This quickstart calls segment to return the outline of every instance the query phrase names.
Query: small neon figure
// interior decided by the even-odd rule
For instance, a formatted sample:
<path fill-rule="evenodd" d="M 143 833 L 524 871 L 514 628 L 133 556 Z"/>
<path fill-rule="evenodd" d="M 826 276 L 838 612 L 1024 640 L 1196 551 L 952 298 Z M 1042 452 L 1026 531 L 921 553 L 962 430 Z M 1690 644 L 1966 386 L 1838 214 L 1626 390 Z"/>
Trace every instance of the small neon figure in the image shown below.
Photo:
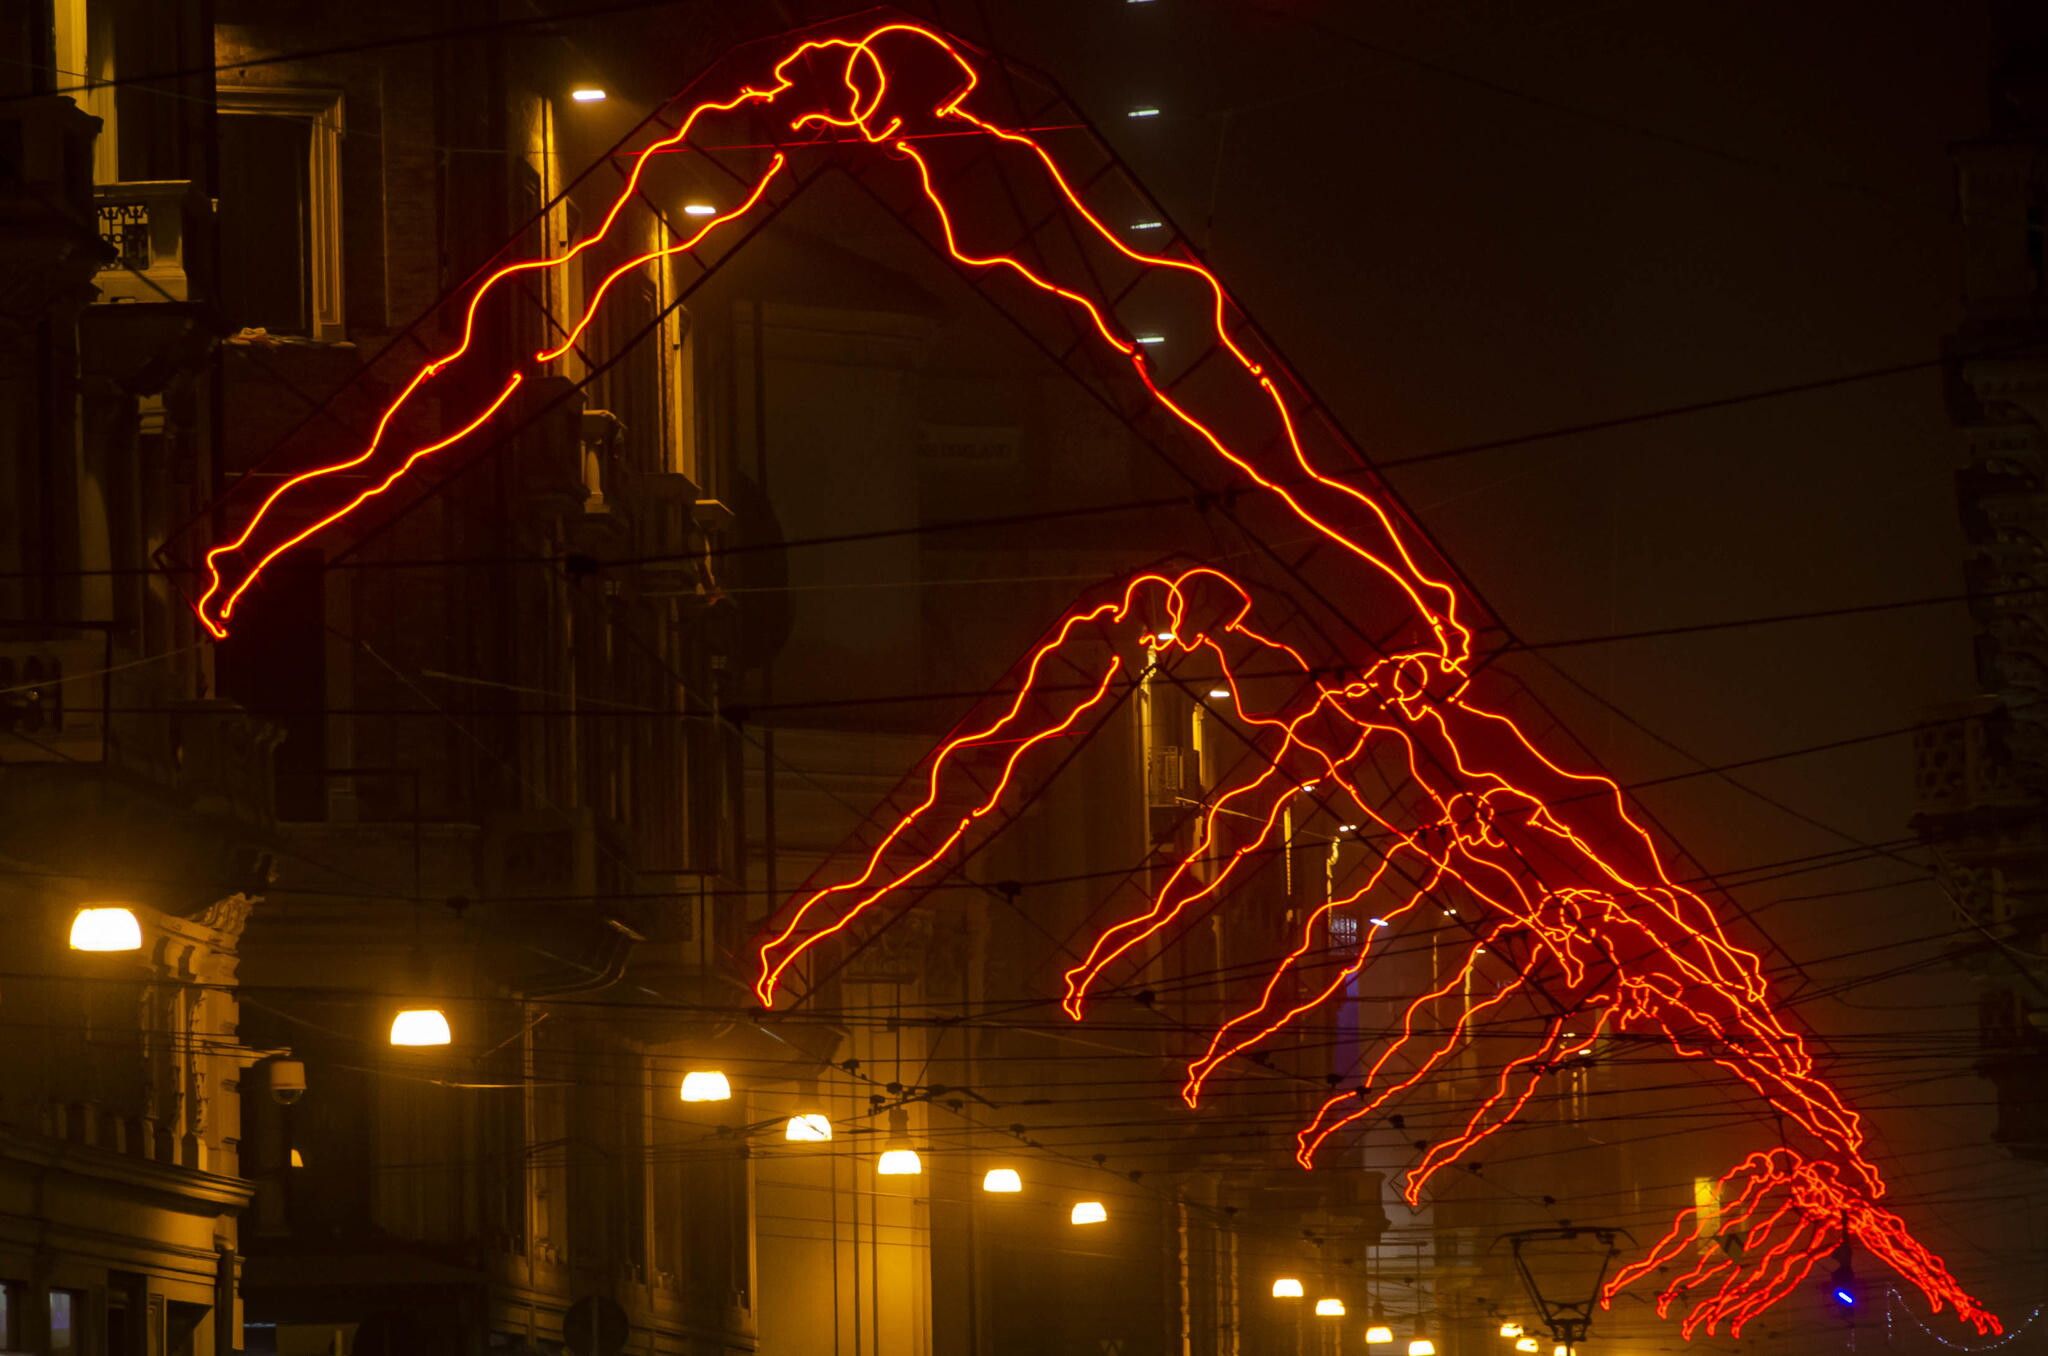
<path fill-rule="evenodd" d="M 416 371 L 356 454 L 285 480 L 208 556 L 197 614 L 216 638 L 270 563 L 497 419 L 525 380 L 568 349 L 626 270 L 691 249 L 759 209 L 806 143 L 842 155 L 849 143 L 897 168 L 953 261 L 1073 311 L 1092 338 L 1195 443 L 1351 563 L 1360 600 L 1392 601 L 1405 623 L 1367 658 L 1342 667 L 1258 629 L 1254 594 L 1224 572 L 1201 566 L 1138 575 L 1115 594 L 1071 610 L 1019 664 L 1014 692 L 938 747 L 925 764 L 926 793 L 843 879 L 794 899 L 760 943 L 756 996 L 770 1006 L 789 967 L 895 892 L 913 887 L 964 841 L 995 826 L 1006 792 L 1053 741 L 1086 734 L 1138 673 L 1196 659 L 1227 683 L 1233 719 L 1258 741 L 1266 765 L 1204 804 L 1192 845 L 1141 910 L 1107 924 L 1064 979 L 1063 1009 L 1078 1021 L 1105 970 L 1227 890 L 1271 839 L 1287 805 L 1311 782 L 1368 831 L 1380 860 L 1363 884 L 1313 912 L 1255 1004 L 1220 1024 L 1182 1086 L 1190 1107 L 1219 1070 L 1339 993 L 1422 903 L 1453 892 L 1477 904 L 1467 950 L 1449 982 L 1411 1002 L 1402 1033 L 1299 1131 L 1296 1158 L 1309 1168 L 1332 1135 L 1373 1115 L 1445 1065 L 1486 1015 L 1516 997 L 1540 998 L 1555 1014 L 1480 1100 L 1457 1135 L 1427 1148 L 1402 1185 L 1412 1204 L 1435 1174 L 1512 1121 L 1546 1076 L 1610 1032 L 1657 1038 L 1742 1080 L 1811 1142 L 1752 1154 L 1722 1179 L 1719 1231 L 1709 1240 L 1690 1209 L 1647 1257 L 1617 1273 L 1602 1299 L 1688 1254 L 1699 1260 L 1659 1294 L 1659 1313 L 1685 1304 L 1684 1334 L 1740 1326 L 1789 1293 L 1846 1234 L 1981 1333 L 2001 1328 L 1890 1210 L 1858 1116 L 1820 1074 L 1803 1040 L 1776 1013 L 1759 958 L 1730 939 L 1707 901 L 1674 881 L 1614 781 L 1555 762 L 1507 715 L 1488 708 L 1473 691 L 1474 641 L 1459 591 L 1406 524 L 1353 471 L 1328 467 L 1302 434 L 1295 400 L 1234 333 L 1235 313 L 1216 275 L 1189 257 L 1135 250 L 1104 224 L 1043 145 L 972 110 L 979 75 L 955 42 L 919 25 L 889 22 L 858 37 L 803 40 L 773 66 L 769 80 L 691 109 L 672 132 L 639 152 L 617 201 L 591 234 L 558 256 L 517 261 L 487 276 L 469 296 L 458 343 Z M 611 233 L 652 155 L 680 147 L 723 115 L 765 116 L 772 110 L 791 141 L 767 158 L 740 204 L 602 279 L 563 342 L 510 371 L 471 373 L 461 388 L 490 392 L 448 435 L 404 449 L 383 446 L 396 414 L 419 390 L 475 358 L 474 333 L 485 297 L 519 274 L 563 267 Z M 1165 382 L 1082 258 L 1027 259 L 972 244 L 930 148 L 971 136 L 1061 207 L 1076 239 L 1122 267 L 1194 287 L 1205 299 L 1226 379 L 1195 395 Z M 1286 999 L 1339 909 L 1377 919 L 1337 977 Z M 1497 984 L 1434 1045 L 1417 1036 L 1419 1014 L 1482 971 Z M 1399 808 L 1375 802 L 1360 784 L 1380 759 L 1399 765 L 1411 793 Z M 961 778 L 977 789 L 966 814 L 941 813 L 942 793 Z M 1227 834 L 1223 816 L 1254 824 L 1250 837 Z"/>

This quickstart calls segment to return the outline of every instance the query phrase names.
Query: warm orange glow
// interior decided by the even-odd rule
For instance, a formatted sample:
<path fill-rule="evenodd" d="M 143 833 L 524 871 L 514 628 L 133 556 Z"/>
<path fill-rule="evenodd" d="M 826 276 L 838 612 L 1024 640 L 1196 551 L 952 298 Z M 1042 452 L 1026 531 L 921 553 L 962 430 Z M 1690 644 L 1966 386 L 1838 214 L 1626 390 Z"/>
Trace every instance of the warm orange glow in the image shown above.
<path fill-rule="evenodd" d="M 1314 1311 L 1316 1317 L 1337 1318 L 1345 1316 L 1346 1308 L 1342 1300 L 1334 1297 L 1327 1297 L 1316 1300 Z"/>
<path fill-rule="evenodd" d="M 1303 1284 L 1298 1278 L 1284 1277 L 1275 1280 L 1272 1284 L 1271 1293 L 1274 1298 L 1302 1298 L 1305 1293 Z"/>
<path fill-rule="evenodd" d="M 126 906 L 102 905 L 81 908 L 74 916 L 70 926 L 68 941 L 70 949 L 88 952 L 127 952 L 141 950 L 142 939 L 139 921 L 134 911 Z"/>
<path fill-rule="evenodd" d="M 293 1168 L 303 1168 L 305 1164 L 300 1148 L 292 1147 L 289 1152 L 289 1166 Z"/>
<path fill-rule="evenodd" d="M 1365 1340 L 1368 1345 L 1391 1343 L 1394 1337 L 1390 1327 L 1383 1324 L 1376 1324 L 1368 1327 L 1365 1334 Z"/>
<path fill-rule="evenodd" d="M 1499 1328 L 1499 1336 L 1509 1339 L 1515 1339 L 1523 1336 L 1523 1329 L 1520 1324 L 1512 1322 L 1503 1322 Z"/>
<path fill-rule="evenodd" d="M 1436 1349 L 1431 1339 L 1418 1337 L 1410 1341 L 1407 1348 L 1408 1356 L 1435 1356 Z"/>
<path fill-rule="evenodd" d="M 828 1117 L 817 1113 L 807 1113 L 790 1117 L 785 1128 L 785 1140 L 791 1142 L 818 1143 L 831 1141 L 833 1137 L 832 1125 Z"/>
<path fill-rule="evenodd" d="M 1022 1192 L 1022 1184 L 1020 1174 L 1013 1168 L 1002 1167 L 988 1170 L 983 1179 L 982 1188 L 984 1192 L 998 1194 L 1013 1194 Z"/>
<path fill-rule="evenodd" d="M 693 1070 L 685 1073 L 680 1086 L 680 1101 L 692 1103 L 720 1102 L 729 1100 L 733 1093 L 725 1073 L 718 1071 Z"/>
<path fill-rule="evenodd" d="M 965 724 L 926 759 L 922 800 L 883 831 L 849 878 L 801 893 L 759 942 L 755 995 L 769 1006 L 788 968 L 890 896 L 924 881 L 994 815 L 1029 759 L 1053 741 L 1091 734 L 1118 684 L 1156 665 L 1194 661 L 1262 755 L 1266 769 L 1213 793 L 1194 818 L 1193 844 L 1139 907 L 1102 928 L 1063 979 L 1062 1009 L 1079 1021 L 1101 976 L 1161 943 L 1191 911 L 1215 906 L 1266 858 L 1305 795 L 1325 803 L 1380 855 L 1363 885 L 1312 910 L 1255 1003 L 1218 1024 L 1181 1087 L 1191 1108 L 1222 1069 L 1343 992 L 1385 942 L 1418 914 L 1476 920 L 1447 952 L 1439 986 L 1411 1001 L 1395 1035 L 1352 1087 L 1333 1093 L 1297 1135 L 1297 1161 L 1310 1168 L 1327 1140 L 1415 1089 L 1472 1042 L 1478 1017 L 1542 994 L 1545 1014 L 1535 1034 L 1407 1169 L 1401 1194 L 1413 1206 L 1432 1178 L 1512 1122 L 1560 1062 L 1593 1058 L 1613 1034 L 1658 1038 L 1681 1057 L 1711 1061 L 1755 1091 L 1820 1158 L 1783 1147 L 1752 1155 L 1722 1180 L 1723 1221 L 1749 1220 L 1773 1243 L 1736 1259 L 1710 1248 L 1660 1295 L 1659 1313 L 1684 1300 L 1683 1331 L 1731 1332 L 1792 1290 L 1843 1233 L 1983 1334 L 2002 1328 L 1879 1201 L 1888 1188 L 1865 1154 L 1865 1129 L 1776 1006 L 1758 954 L 1731 940 L 1710 902 L 1675 879 L 1613 779 L 1563 765 L 1480 694 L 1465 600 L 1442 567 L 1424 563 L 1421 534 L 1353 469 L 1321 466 L 1299 433 L 1310 406 L 1282 392 L 1216 275 L 1195 259 L 1140 251 L 1096 216 L 1044 145 L 968 110 L 980 76 L 944 35 L 900 21 L 858 37 L 803 40 L 776 62 L 770 83 L 695 106 L 671 132 L 640 150 L 603 222 L 564 253 L 499 267 L 471 293 L 458 343 L 417 370 L 351 457 L 292 476 L 267 494 L 234 537 L 209 549 L 198 617 L 221 638 L 236 604 L 272 561 L 399 482 L 420 460 L 476 433 L 510 398 L 528 372 L 484 373 L 467 387 L 499 394 L 451 434 L 412 451 L 335 509 L 295 512 L 279 527 L 279 503 L 311 497 L 324 478 L 371 465 L 395 416 L 423 385 L 468 354 L 484 296 L 521 272 L 562 268 L 606 238 L 638 188 L 649 157 L 686 145 L 701 118 L 783 101 L 790 132 L 840 131 L 899 167 L 949 257 L 1069 308 L 1104 360 L 1126 366 L 1158 411 L 1356 568 L 1362 585 L 1398 598 L 1408 622 L 1375 654 L 1307 654 L 1254 628 L 1253 593 L 1214 568 L 1140 575 L 1116 599 L 1076 606 L 1032 653 L 1000 714 Z M 1062 204 L 1077 239 L 1144 272 L 1191 282 L 1205 299 L 1209 332 L 1142 333 L 1126 325 L 1090 270 L 985 250 L 968 241 L 932 160 L 940 135 L 974 133 L 1015 152 Z M 1158 356 L 1200 344 L 1226 357 L 1243 407 L 1226 420 L 1158 373 Z M 566 342 L 532 357 L 539 364 L 565 353 L 625 270 L 691 248 L 758 207 L 786 164 L 778 151 L 741 201 L 680 243 L 638 256 L 600 280 Z M 1688 1209 L 1646 1260 L 1619 1270 L 1602 1297 L 1697 1252 L 1699 1221 Z M 1326 951 L 1338 911 L 1367 916 L 1354 952 L 1327 983 L 1304 973 Z M 930 81 L 891 81 L 898 67 L 929 61 L 952 73 L 952 88 L 935 104 L 902 93 Z M 1392 809 L 1369 789 L 1385 762 L 1404 767 L 1415 801 Z M 1278 666 L 1301 675 L 1294 698 L 1237 679 Z M 956 781 L 974 808 L 947 822 L 927 823 Z M 884 1175 L 921 1172 L 915 1152 L 901 1147 L 881 1156 Z M 1470 994 L 1446 1035 L 1434 1006 Z M 1100 1201 L 1074 1205 L 1075 1224 L 1107 1219 Z M 837 60 L 837 85 L 814 68 Z"/>
<path fill-rule="evenodd" d="M 1070 1215 L 1070 1222 L 1075 1225 L 1087 1225 L 1105 1222 L 1108 1218 L 1108 1213 L 1104 1204 L 1098 1201 L 1082 1201 L 1073 1205 Z"/>
<path fill-rule="evenodd" d="M 452 1038 L 450 1026 L 444 1013 L 437 1008 L 403 1010 L 396 1014 L 390 1027 L 389 1042 L 393 1047 L 429 1047 L 450 1045 Z"/>
<path fill-rule="evenodd" d="M 877 1161 L 877 1174 L 883 1176 L 916 1176 L 922 1173 L 921 1157 L 914 1150 L 907 1148 L 893 1148 L 882 1153 Z"/>
<path fill-rule="evenodd" d="M 1523 1336 L 1515 1342 L 1515 1350 L 1519 1352 L 1532 1353 L 1540 1351 L 1540 1344 L 1537 1339 L 1531 1336 Z"/>

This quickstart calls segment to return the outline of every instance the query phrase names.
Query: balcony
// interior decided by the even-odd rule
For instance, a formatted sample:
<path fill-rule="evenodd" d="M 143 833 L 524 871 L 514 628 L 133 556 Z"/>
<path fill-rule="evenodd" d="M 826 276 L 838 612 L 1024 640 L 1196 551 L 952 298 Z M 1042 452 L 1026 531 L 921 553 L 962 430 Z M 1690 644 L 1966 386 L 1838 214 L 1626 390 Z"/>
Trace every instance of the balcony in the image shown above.
<path fill-rule="evenodd" d="M 190 180 L 167 180 L 104 184 L 94 189 L 98 234 L 112 256 L 102 263 L 95 281 L 102 305 L 186 303 L 212 299 L 209 277 L 213 217 L 210 203 Z"/>
<path fill-rule="evenodd" d="M 0 730 L 9 735 L 7 757 L 10 763 L 99 763 L 106 759 L 108 688 L 105 673 L 111 666 L 110 636 L 101 632 L 55 630 L 32 639 L 0 630 Z"/>
<path fill-rule="evenodd" d="M 81 321 L 86 368 L 136 392 L 159 392 L 177 372 L 199 362 L 213 342 L 211 267 L 213 220 L 210 202 L 188 180 L 111 183 L 94 189 L 98 235 L 108 254 L 93 280 L 100 296 Z"/>
<path fill-rule="evenodd" d="M 93 228 L 91 170 L 93 143 L 100 121 L 78 109 L 68 98 L 50 95 L 0 106 L 0 315 L 18 324 L 30 324 L 61 299 L 85 287 L 104 258 L 104 248 Z"/>
<path fill-rule="evenodd" d="M 1983 698 L 1967 705 L 1937 713 L 1938 720 L 1914 734 L 1914 779 L 1918 817 L 1924 819 L 1986 813 L 2025 813 L 2034 803 L 2015 773 L 2015 761 L 2006 748 L 2010 718 L 1996 698 Z"/>

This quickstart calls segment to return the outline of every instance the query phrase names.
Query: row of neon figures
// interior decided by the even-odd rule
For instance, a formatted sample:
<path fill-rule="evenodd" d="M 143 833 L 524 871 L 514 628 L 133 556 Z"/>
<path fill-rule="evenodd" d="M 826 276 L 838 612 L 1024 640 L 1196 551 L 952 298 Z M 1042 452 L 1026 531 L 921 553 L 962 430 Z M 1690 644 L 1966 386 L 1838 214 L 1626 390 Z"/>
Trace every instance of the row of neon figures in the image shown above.
<path fill-rule="evenodd" d="M 1499 1328 L 1500 1337 L 1513 1340 L 1516 1352 L 1532 1353 L 1540 1350 L 1540 1343 L 1517 1323 L 1504 1321 Z M 1300 1299 L 1305 1297 L 1303 1282 L 1295 1277 L 1281 1277 L 1274 1280 L 1271 1293 L 1275 1299 Z M 1317 1318 L 1335 1319 L 1344 1317 L 1347 1311 L 1343 1300 L 1334 1296 L 1316 1299 L 1314 1313 Z M 1392 1327 L 1384 1322 L 1375 1321 L 1366 1329 L 1365 1340 L 1368 1345 L 1390 1344 L 1395 1340 Z M 1407 1343 L 1407 1356 L 1436 1356 L 1436 1345 L 1429 1337 L 1418 1334 Z M 1569 1348 L 1561 1344 L 1555 1346 L 1553 1356 L 1569 1356 Z"/>

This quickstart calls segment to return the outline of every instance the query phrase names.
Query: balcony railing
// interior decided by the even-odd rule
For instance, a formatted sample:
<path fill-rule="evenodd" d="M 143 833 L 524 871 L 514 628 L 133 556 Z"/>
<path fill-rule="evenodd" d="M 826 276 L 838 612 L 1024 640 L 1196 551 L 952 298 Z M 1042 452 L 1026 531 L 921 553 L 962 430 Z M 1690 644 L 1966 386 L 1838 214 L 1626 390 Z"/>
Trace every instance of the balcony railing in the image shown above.
<path fill-rule="evenodd" d="M 2022 808 L 2032 800 L 2015 775 L 2014 761 L 2005 749 L 2008 718 L 1996 700 L 1987 698 L 1955 711 L 1941 713 L 1952 717 L 1924 727 L 1914 734 L 1915 789 L 1919 813 L 1924 816 L 1958 815 L 1975 811 Z"/>
<path fill-rule="evenodd" d="M 107 746 L 107 672 L 112 666 L 109 634 L 103 631 L 58 629 L 33 635 L 0 627 L 0 731 L 8 736 L 6 758 L 11 762 L 94 763 L 104 760 Z"/>
<path fill-rule="evenodd" d="M 103 304 L 179 304 L 210 299 L 208 280 L 212 211 L 208 199 L 188 180 L 165 180 L 104 184 L 94 189 L 100 239 L 113 255 L 103 263 L 95 280 Z"/>

